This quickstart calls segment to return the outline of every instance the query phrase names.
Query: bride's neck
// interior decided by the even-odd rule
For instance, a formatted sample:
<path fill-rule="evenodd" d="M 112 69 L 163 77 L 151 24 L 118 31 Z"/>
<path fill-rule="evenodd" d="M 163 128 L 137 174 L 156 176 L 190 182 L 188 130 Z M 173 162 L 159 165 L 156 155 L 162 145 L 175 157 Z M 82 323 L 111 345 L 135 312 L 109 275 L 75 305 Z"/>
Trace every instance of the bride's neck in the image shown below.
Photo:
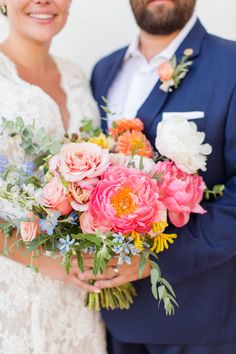
<path fill-rule="evenodd" d="M 35 42 L 29 39 L 20 37 L 14 34 L 9 36 L 0 46 L 0 50 L 12 60 L 16 65 L 19 71 L 24 70 L 37 72 L 39 75 L 44 74 L 49 70 L 50 66 L 52 60 L 49 54 L 49 48 L 50 44 L 44 44 Z"/>

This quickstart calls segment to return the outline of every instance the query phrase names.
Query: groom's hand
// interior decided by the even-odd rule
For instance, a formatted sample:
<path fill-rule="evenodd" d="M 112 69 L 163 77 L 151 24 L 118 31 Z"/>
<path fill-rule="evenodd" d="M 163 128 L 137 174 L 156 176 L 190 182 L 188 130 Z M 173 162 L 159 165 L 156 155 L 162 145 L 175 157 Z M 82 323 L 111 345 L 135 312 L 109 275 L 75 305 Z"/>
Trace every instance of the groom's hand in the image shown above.
<path fill-rule="evenodd" d="M 131 258 L 131 264 L 127 264 L 125 263 L 119 266 L 117 263 L 117 259 L 112 259 L 108 264 L 106 269 L 104 273 L 94 276 L 92 272 L 93 261 L 93 257 L 88 256 L 84 258 L 84 266 L 85 270 L 83 274 L 78 268 L 76 260 L 74 260 L 74 264 L 77 268 L 77 276 L 80 282 L 84 283 L 83 288 L 89 286 L 87 283 L 90 280 L 96 280 L 93 286 L 97 289 L 108 288 L 116 287 L 139 279 L 138 273 L 140 258 L 139 256 L 135 256 Z M 147 278 L 150 274 L 150 266 L 151 265 L 147 264 L 142 275 L 142 278 Z"/>

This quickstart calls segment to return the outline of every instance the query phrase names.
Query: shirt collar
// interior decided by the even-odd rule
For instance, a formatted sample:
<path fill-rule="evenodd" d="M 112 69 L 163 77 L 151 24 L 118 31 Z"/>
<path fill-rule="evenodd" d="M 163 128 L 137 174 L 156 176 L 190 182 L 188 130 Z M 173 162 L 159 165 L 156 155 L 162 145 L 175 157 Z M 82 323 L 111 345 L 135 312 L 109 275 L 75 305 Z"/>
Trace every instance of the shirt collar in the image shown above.
<path fill-rule="evenodd" d="M 193 14 L 193 15 L 176 37 L 162 52 L 154 56 L 151 60 L 151 62 L 154 62 L 160 58 L 167 59 L 165 60 L 170 60 L 174 55 L 174 54 L 178 48 L 187 36 L 194 26 L 197 20 L 197 18 L 196 14 Z M 140 52 L 138 47 L 139 43 L 139 35 L 134 38 L 134 39 L 129 46 L 124 57 L 125 62 L 126 61 L 134 57 L 140 57 L 144 58 L 143 54 Z"/>

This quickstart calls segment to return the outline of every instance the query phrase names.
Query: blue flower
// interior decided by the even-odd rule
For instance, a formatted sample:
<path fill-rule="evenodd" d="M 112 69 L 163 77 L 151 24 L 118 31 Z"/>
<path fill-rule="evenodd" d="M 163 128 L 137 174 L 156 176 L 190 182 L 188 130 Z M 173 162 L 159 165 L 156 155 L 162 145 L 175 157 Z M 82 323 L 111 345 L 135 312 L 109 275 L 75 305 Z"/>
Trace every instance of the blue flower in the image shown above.
<path fill-rule="evenodd" d="M 72 225 L 77 225 L 78 223 L 78 219 L 79 217 L 78 212 L 74 211 L 68 216 L 68 219 L 67 219 L 69 223 L 74 224 Z"/>
<path fill-rule="evenodd" d="M 45 232 L 50 236 L 52 236 L 55 228 L 56 226 L 56 224 L 50 222 L 49 220 L 45 219 L 40 219 L 39 222 L 40 229 L 44 232 Z"/>
<path fill-rule="evenodd" d="M 0 173 L 3 173 L 9 162 L 8 161 L 3 155 L 0 155 Z"/>
<path fill-rule="evenodd" d="M 50 211 L 50 214 L 47 215 L 46 219 L 40 219 L 39 221 L 39 225 L 42 231 L 46 232 L 49 236 L 52 236 L 55 228 L 56 227 L 58 223 L 58 219 L 61 215 L 61 213 L 57 211 Z"/>
<path fill-rule="evenodd" d="M 120 254 L 122 252 L 123 248 L 121 245 L 119 246 L 114 246 L 112 250 L 117 254 Z"/>
<path fill-rule="evenodd" d="M 123 235 L 119 233 L 120 234 L 113 234 L 114 239 L 113 240 L 115 244 L 112 249 L 115 254 L 117 254 L 118 260 L 119 265 L 125 263 L 130 264 L 131 262 L 131 257 L 136 255 L 140 253 L 140 251 L 136 249 L 135 244 L 134 246 L 133 241 L 131 238 L 127 238 L 123 236 Z"/>
<path fill-rule="evenodd" d="M 49 216 L 48 214 L 47 219 L 51 221 L 51 222 L 56 224 L 56 226 L 58 222 L 58 218 L 62 215 L 61 214 L 59 211 L 55 211 L 51 210 Z"/>
<path fill-rule="evenodd" d="M 113 242 L 118 243 L 123 243 L 125 238 L 124 237 L 121 233 L 116 233 L 118 234 L 114 233 L 112 236 L 114 237 Z"/>
<path fill-rule="evenodd" d="M 123 254 L 119 257 L 118 264 L 120 265 L 124 263 L 131 264 L 131 258 L 128 256 Z"/>
<path fill-rule="evenodd" d="M 34 161 L 30 161 L 26 162 L 23 166 L 23 168 L 24 172 L 25 172 L 29 175 L 33 175 L 33 173 L 36 167 L 34 163 L 32 162 Z"/>
<path fill-rule="evenodd" d="M 69 251 L 72 245 L 73 245 L 75 241 L 73 238 L 72 240 L 69 234 L 68 236 L 67 234 L 66 239 L 62 238 L 59 239 L 58 244 L 58 248 L 62 254 L 63 254 Z"/>

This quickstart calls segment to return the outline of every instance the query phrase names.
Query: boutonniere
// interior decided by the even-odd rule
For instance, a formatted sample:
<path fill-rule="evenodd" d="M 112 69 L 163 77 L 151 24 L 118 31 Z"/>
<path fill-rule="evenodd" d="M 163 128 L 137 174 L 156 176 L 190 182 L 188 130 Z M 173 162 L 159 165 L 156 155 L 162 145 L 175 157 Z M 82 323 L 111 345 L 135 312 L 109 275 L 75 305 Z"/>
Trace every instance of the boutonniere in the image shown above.
<path fill-rule="evenodd" d="M 160 85 L 160 89 L 165 92 L 172 92 L 173 88 L 177 89 L 182 79 L 185 77 L 189 70 L 189 68 L 193 63 L 193 61 L 190 61 L 189 58 L 193 53 L 193 49 L 190 48 L 185 50 L 182 58 L 178 63 L 175 55 L 171 60 L 168 60 L 161 64 L 158 68 L 158 72 L 160 80 L 163 83 Z"/>

